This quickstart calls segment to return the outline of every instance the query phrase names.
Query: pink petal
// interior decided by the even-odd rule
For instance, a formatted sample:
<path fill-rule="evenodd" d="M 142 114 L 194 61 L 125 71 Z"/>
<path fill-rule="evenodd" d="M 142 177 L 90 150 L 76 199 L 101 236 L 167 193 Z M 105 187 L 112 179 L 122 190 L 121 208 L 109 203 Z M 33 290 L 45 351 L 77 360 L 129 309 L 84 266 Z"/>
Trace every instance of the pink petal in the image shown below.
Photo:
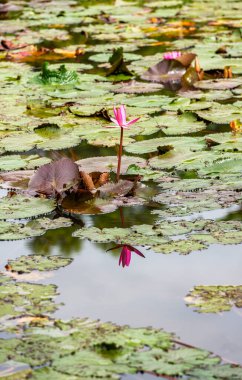
<path fill-rule="evenodd" d="M 120 263 L 122 260 L 122 266 L 124 267 L 129 265 L 131 258 L 131 252 L 126 245 L 124 245 L 122 250 L 121 253 L 119 261 Z"/>
<path fill-rule="evenodd" d="M 121 126 L 123 125 L 122 118 L 121 110 L 119 109 L 117 109 L 117 121 L 120 127 Z"/>
<path fill-rule="evenodd" d="M 129 245 L 128 247 L 130 251 L 134 252 L 140 256 L 145 257 L 143 254 L 143 252 L 142 254 L 139 250 L 134 247 Z"/>
<path fill-rule="evenodd" d="M 135 119 L 134 119 L 130 121 L 127 123 L 126 124 L 127 126 L 131 125 L 136 122 L 140 119 L 140 117 Z"/>
<path fill-rule="evenodd" d="M 119 125 L 116 119 L 112 118 L 109 119 L 114 122 L 118 127 Z"/>
<path fill-rule="evenodd" d="M 120 112 L 122 119 L 122 125 L 125 124 L 126 124 L 126 112 L 125 107 L 126 106 L 122 105 L 120 107 Z"/>
<path fill-rule="evenodd" d="M 131 259 L 131 252 L 128 248 L 127 250 L 126 257 L 126 266 L 129 266 Z"/>
<path fill-rule="evenodd" d="M 119 266 L 121 264 L 122 258 L 122 251 L 119 258 Z"/>
<path fill-rule="evenodd" d="M 107 252 L 111 250 L 113 250 L 118 249 L 122 247 L 122 245 L 119 245 L 115 246 L 105 251 Z"/>
<path fill-rule="evenodd" d="M 114 107 L 113 106 L 114 115 L 117 120 L 117 114 L 118 116 L 117 112 L 117 109 Z"/>
<path fill-rule="evenodd" d="M 174 51 L 170 52 L 164 53 L 163 58 L 166 60 L 170 60 L 179 58 L 182 54 L 180 51 Z"/>

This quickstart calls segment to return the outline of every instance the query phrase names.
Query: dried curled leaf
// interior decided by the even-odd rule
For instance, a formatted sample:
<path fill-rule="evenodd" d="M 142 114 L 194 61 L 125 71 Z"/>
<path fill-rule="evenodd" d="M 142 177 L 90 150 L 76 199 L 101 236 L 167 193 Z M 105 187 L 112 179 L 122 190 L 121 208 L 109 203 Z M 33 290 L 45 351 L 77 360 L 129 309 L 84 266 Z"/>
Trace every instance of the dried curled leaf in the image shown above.
<path fill-rule="evenodd" d="M 123 53 L 123 48 L 121 47 L 117 49 L 114 49 L 113 54 L 110 58 L 109 61 L 110 65 L 111 63 L 111 68 L 107 71 L 106 76 L 109 76 L 115 74 L 120 74 L 133 75 L 131 71 L 128 68 L 124 60 Z"/>

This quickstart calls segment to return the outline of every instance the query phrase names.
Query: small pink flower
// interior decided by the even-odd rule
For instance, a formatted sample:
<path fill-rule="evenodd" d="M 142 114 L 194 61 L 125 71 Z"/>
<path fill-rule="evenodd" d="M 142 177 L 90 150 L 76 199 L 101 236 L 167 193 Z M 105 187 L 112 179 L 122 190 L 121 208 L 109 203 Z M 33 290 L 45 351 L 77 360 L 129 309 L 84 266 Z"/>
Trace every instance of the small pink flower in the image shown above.
<path fill-rule="evenodd" d="M 117 249 L 122 247 L 122 252 L 121 250 L 119 261 L 119 266 L 122 262 L 122 267 L 129 266 L 131 259 L 131 253 L 133 252 L 137 254 L 142 257 L 145 257 L 139 250 L 134 247 L 130 245 L 118 245 L 114 247 L 107 251 Z"/>
<path fill-rule="evenodd" d="M 181 52 L 177 51 L 174 51 L 170 52 L 164 53 L 163 58 L 166 60 L 170 60 L 179 58 L 182 54 Z"/>
<path fill-rule="evenodd" d="M 128 122 L 126 120 L 126 110 L 124 105 L 121 105 L 120 108 L 113 108 L 114 112 L 114 118 L 111 118 L 111 120 L 116 124 L 113 126 L 108 126 L 106 127 L 113 128 L 119 127 L 121 128 L 128 129 L 128 127 L 139 120 L 141 118 L 136 118 Z"/>

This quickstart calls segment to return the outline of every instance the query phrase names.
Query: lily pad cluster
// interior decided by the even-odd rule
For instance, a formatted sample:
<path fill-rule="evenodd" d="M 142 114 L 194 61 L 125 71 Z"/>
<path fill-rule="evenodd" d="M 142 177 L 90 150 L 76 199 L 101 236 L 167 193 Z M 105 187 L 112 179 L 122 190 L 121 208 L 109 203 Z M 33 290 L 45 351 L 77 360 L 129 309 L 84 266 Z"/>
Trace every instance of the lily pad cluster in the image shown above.
<path fill-rule="evenodd" d="M 129 228 L 106 228 L 100 229 L 96 227 L 83 228 L 74 232 L 73 236 L 81 238 L 86 238 L 94 242 L 103 243 L 115 242 L 119 244 L 125 244 L 151 247 L 154 251 L 165 254 L 175 252 L 182 254 L 187 254 L 193 251 L 204 249 L 211 244 L 240 244 L 242 241 L 242 234 L 241 223 L 238 221 L 217 221 L 202 219 L 191 221 L 181 220 L 177 221 L 162 221 L 153 225 L 140 225 Z"/>
<path fill-rule="evenodd" d="M 212 355 L 207 351 L 194 348 L 185 348 L 174 342 L 175 336 L 162 330 L 157 330 L 150 328 L 130 328 L 126 326 L 121 327 L 108 323 L 79 319 L 64 321 L 52 318 L 51 314 L 57 307 L 52 298 L 57 295 L 55 286 L 33 284 L 15 281 L 1 274 L 0 303 L 7 298 L 9 303 L 1 305 L 0 325 L 2 333 L 13 335 L 8 339 L 0 338 L 0 373 L 2 378 L 11 379 L 64 379 L 120 379 L 122 374 L 133 374 L 141 371 L 170 376 L 184 376 L 198 379 L 209 376 L 216 379 L 216 374 L 224 371 L 235 379 L 240 379 L 242 368 L 229 365 L 221 365 L 221 359 Z M 39 269 L 41 264 L 36 262 Z M 24 293 L 25 297 L 20 296 Z"/>

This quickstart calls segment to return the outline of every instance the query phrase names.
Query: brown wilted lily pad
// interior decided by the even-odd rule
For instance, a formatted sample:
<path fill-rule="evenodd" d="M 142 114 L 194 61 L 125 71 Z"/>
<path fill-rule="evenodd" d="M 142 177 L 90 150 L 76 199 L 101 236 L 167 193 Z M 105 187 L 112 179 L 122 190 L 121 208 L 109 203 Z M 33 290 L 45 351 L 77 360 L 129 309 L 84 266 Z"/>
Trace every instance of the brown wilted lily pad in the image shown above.
<path fill-rule="evenodd" d="M 69 189 L 77 186 L 80 180 L 80 176 L 79 172 L 78 167 L 73 161 L 68 158 L 64 158 L 52 163 L 44 165 L 40 167 L 30 180 L 28 188 L 29 191 L 48 195 L 49 196 L 59 194 L 64 192 Z"/>
<path fill-rule="evenodd" d="M 242 86 L 242 78 L 228 78 L 230 79 L 220 78 L 222 79 L 217 79 L 200 81 L 196 82 L 193 84 L 195 88 L 203 89 L 220 90 L 232 89 L 240 86 L 241 84 Z"/>
<path fill-rule="evenodd" d="M 115 93 L 139 94 L 150 93 L 160 91 L 160 90 L 165 87 L 161 84 L 151 83 L 140 82 L 133 80 L 132 81 L 119 83 L 118 86 L 116 86 L 111 90 Z"/>
<path fill-rule="evenodd" d="M 175 90 L 179 88 L 181 79 L 186 72 L 186 70 L 190 65 L 194 59 L 195 59 L 196 55 L 191 53 L 187 53 L 176 59 L 166 60 L 165 59 L 161 61 L 157 64 L 148 69 L 141 77 L 142 79 L 153 82 L 162 83 L 166 86 L 168 86 Z"/>
<path fill-rule="evenodd" d="M 8 172 L 0 174 L 0 187 L 5 189 L 26 190 L 27 190 L 29 181 L 33 175 L 34 174 L 34 170 L 20 170 L 18 171 Z"/>
<path fill-rule="evenodd" d="M 102 173 L 105 172 L 109 172 L 113 171 L 116 172 L 117 168 L 117 157 L 115 156 L 106 156 L 102 157 L 96 157 L 88 158 L 76 161 L 77 166 L 78 165 L 80 170 L 85 172 L 87 173 L 98 172 Z M 146 160 L 142 158 L 136 157 L 126 156 L 122 156 L 121 174 L 125 174 L 129 166 L 134 164 L 142 168 L 146 167 Z"/>

